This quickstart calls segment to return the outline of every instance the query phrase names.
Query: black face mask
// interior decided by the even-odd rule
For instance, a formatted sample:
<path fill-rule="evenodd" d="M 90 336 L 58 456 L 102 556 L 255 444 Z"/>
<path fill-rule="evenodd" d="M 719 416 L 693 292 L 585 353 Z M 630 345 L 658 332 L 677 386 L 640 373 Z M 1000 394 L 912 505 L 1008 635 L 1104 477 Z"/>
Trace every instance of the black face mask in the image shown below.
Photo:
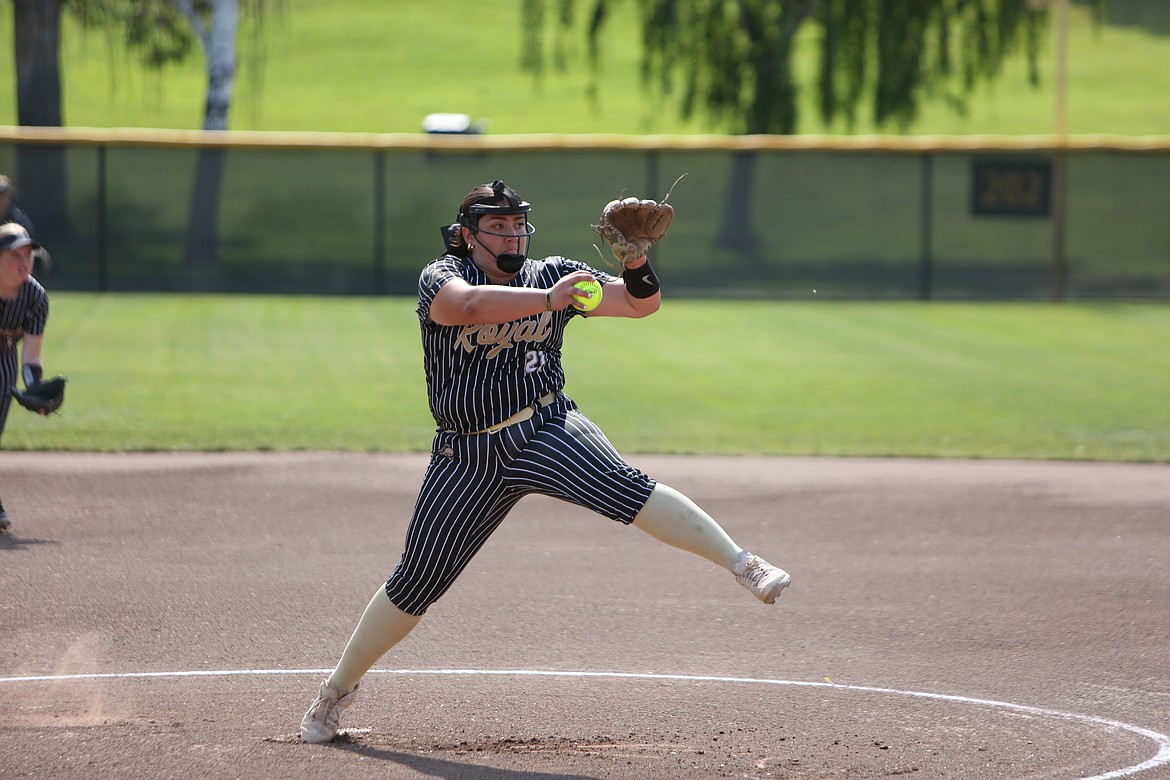
<path fill-rule="evenodd" d="M 516 273 L 520 271 L 526 259 L 526 255 L 521 253 L 509 253 L 496 254 L 496 263 L 498 267 L 502 272 L 510 274 Z"/>

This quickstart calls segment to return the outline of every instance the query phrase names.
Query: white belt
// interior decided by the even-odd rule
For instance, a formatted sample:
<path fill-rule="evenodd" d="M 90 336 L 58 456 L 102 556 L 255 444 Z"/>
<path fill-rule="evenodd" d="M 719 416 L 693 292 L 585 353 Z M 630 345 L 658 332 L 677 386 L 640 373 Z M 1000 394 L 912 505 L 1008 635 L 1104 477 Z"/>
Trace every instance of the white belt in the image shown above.
<path fill-rule="evenodd" d="M 468 435 L 476 435 L 484 433 L 495 433 L 506 428 L 527 420 L 533 417 L 537 409 L 549 406 L 556 399 L 557 393 L 553 391 L 539 398 L 537 402 L 522 409 L 518 412 L 506 419 L 496 424 L 485 429 L 473 432 Z"/>

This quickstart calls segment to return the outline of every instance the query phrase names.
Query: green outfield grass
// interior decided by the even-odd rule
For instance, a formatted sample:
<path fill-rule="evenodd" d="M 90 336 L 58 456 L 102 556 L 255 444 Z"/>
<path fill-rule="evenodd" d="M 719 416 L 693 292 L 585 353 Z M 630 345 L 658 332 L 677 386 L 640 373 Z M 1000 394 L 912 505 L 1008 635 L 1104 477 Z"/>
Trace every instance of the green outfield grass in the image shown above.
<path fill-rule="evenodd" d="M 624 452 L 1031 458 L 1170 462 L 1170 306 L 1125 304 L 773 303 L 674 300 L 650 320 L 575 322 L 568 339 L 569 391 Z M 44 352 L 48 371 L 71 377 L 62 414 L 44 420 L 13 408 L 2 449 L 89 450 L 299 450 L 424 451 L 431 438 L 413 299 L 54 294 Z M 427 112 L 455 111 L 490 120 L 489 133 L 692 133 L 722 130 L 690 121 L 640 92 L 634 32 L 607 35 L 600 101 L 588 101 L 589 77 L 583 70 L 550 74 L 539 83 L 520 71 L 520 5 L 512 0 L 348 1 L 334 4 L 289 0 L 267 27 L 262 71 L 245 44 L 231 124 L 236 130 L 416 132 Z M 1135 26 L 1093 30 L 1082 7 L 1075 8 L 1070 45 L 1068 128 L 1071 133 L 1164 134 L 1170 131 L 1170 38 Z M 72 126 L 197 128 L 206 84 L 201 56 L 162 74 L 147 74 L 99 32 L 82 33 L 66 16 L 63 54 L 65 124 Z M 929 105 L 908 133 L 1047 133 L 1053 129 L 1053 47 L 1048 45 L 1041 89 L 1027 87 L 1022 57 L 1011 62 L 999 84 L 977 95 L 966 117 Z M 14 64 L 0 57 L 0 124 L 16 123 Z M 817 124 L 808 94 L 802 132 L 843 132 Z M 12 41 L 12 15 L 0 13 L 0 40 Z M 854 132 L 875 131 L 863 115 Z M 618 3 L 621 14 L 632 14 L 634 3 Z"/>
<path fill-rule="evenodd" d="M 1170 306 L 1141 304 L 1005 304 L 667 301 L 658 315 L 641 321 L 602 319 L 572 323 L 566 341 L 567 390 L 625 452 L 1020 458 L 1170 462 Z M 4 439 L 4 449 L 93 450 L 301 450 L 424 451 L 434 428 L 427 411 L 414 299 L 106 295 L 56 293 L 44 349 L 47 371 L 71 377 L 61 414 L 43 420 L 14 407 Z"/>
<path fill-rule="evenodd" d="M 269 19 L 259 48 L 245 29 L 240 37 L 241 60 L 231 120 L 232 130 L 375 132 L 418 132 L 425 114 L 456 111 L 487 120 L 490 133 L 688 133 L 725 131 L 698 121 L 682 121 L 673 105 L 649 97 L 640 89 L 635 2 L 613 3 L 616 17 L 605 37 L 597 100 L 590 100 L 590 83 L 580 39 L 567 47 L 575 67 L 560 71 L 552 67 L 540 82 L 520 70 L 523 20 L 516 0 L 397 0 L 347 0 L 341 3 L 285 0 L 284 12 Z M 1070 24 L 1067 126 L 1070 133 L 1159 134 L 1170 132 L 1170 35 L 1151 33 L 1151 27 L 1170 28 L 1170 10 L 1164 0 L 1126 0 L 1122 4 L 1157 22 L 1148 26 L 1092 26 L 1085 8 L 1075 4 Z M 65 14 L 62 61 L 65 124 L 69 126 L 199 128 L 206 84 L 202 54 L 198 51 L 182 66 L 148 73 L 102 31 L 83 31 Z M 1056 48 L 1052 31 L 1041 59 L 1041 87 L 1029 86 L 1023 54 L 1010 60 L 1000 81 L 976 94 L 967 115 L 958 115 L 937 101 L 924 106 L 919 120 L 906 130 L 915 134 L 1030 134 L 1054 131 Z M 814 94 L 803 95 L 801 132 L 875 132 L 867 110 L 861 110 L 856 127 L 822 126 L 816 118 Z M 0 124 L 16 124 L 14 61 L 11 56 L 0 58 Z M 815 34 L 812 30 L 799 41 L 800 69 L 814 68 Z M 0 14 L 0 40 L 12 41 L 12 13 Z"/>

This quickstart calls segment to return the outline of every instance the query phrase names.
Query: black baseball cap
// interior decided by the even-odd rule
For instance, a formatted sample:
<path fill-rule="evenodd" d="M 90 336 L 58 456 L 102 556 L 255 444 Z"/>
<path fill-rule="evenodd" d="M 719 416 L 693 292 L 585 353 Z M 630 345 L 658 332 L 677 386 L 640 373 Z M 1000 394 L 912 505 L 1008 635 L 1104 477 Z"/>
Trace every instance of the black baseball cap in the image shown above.
<path fill-rule="evenodd" d="M 35 249 L 41 249 L 40 243 L 31 238 L 25 228 L 18 223 L 13 222 L 0 226 L 0 251 L 5 251 L 20 248 L 26 246 L 31 246 Z"/>

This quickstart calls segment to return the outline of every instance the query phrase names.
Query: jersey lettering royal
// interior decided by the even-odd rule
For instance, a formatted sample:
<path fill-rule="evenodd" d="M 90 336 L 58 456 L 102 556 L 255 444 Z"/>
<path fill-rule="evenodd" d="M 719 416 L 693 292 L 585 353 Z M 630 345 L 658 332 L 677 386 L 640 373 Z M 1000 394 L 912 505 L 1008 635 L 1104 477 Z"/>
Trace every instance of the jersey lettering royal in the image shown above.
<path fill-rule="evenodd" d="M 537 320 L 522 320 L 509 323 L 499 324 L 468 325 L 462 327 L 459 338 L 459 343 L 467 353 L 474 353 L 478 347 L 487 346 L 491 347 L 485 356 L 489 359 L 494 359 L 501 351 L 514 347 L 516 343 L 528 342 L 539 343 L 547 342 L 552 333 L 552 312 L 547 312 L 538 316 Z"/>

